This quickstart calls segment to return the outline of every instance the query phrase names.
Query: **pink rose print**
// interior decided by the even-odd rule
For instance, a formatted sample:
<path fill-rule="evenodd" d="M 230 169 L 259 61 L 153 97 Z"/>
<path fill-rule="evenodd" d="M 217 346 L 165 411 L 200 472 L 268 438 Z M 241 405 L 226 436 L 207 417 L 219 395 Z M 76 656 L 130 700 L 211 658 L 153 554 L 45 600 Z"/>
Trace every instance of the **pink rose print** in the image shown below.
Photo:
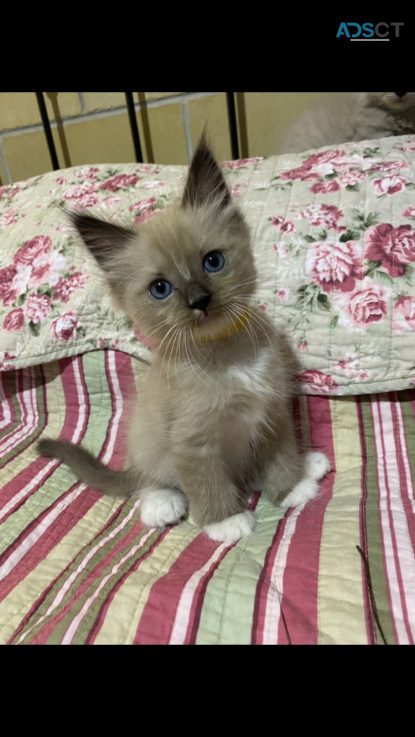
<path fill-rule="evenodd" d="M 47 283 L 51 286 L 55 286 L 59 279 L 59 274 L 64 268 L 66 264 L 66 259 L 57 251 L 52 251 L 51 253 L 42 254 L 36 257 L 33 262 L 33 266 L 30 278 L 28 282 L 29 288 L 38 288 L 42 283 Z"/>
<path fill-rule="evenodd" d="M 281 242 L 281 243 L 273 245 L 273 248 L 274 252 L 278 254 L 281 258 L 285 258 L 288 253 L 289 253 L 289 249 L 288 248 L 284 242 Z"/>
<path fill-rule="evenodd" d="M 0 199 L 2 198 L 5 193 L 6 193 L 9 188 L 9 185 L 5 185 L 7 186 L 0 187 Z"/>
<path fill-rule="evenodd" d="M 393 161 L 389 162 L 384 162 L 380 164 L 375 164 L 371 166 L 370 171 L 376 171 L 385 172 L 394 171 L 398 170 L 402 168 L 407 168 L 408 164 L 404 161 Z"/>
<path fill-rule="evenodd" d="M 393 318 L 393 327 L 396 333 L 400 333 L 407 331 L 411 331 L 415 330 L 415 298 L 408 296 L 400 296 L 394 305 Z"/>
<path fill-rule="evenodd" d="M 286 299 L 289 295 L 290 294 L 290 290 L 287 288 L 279 288 L 277 291 L 276 295 L 276 299 L 279 301 Z"/>
<path fill-rule="evenodd" d="M 18 265 L 16 273 L 12 280 L 10 293 L 8 297 L 4 298 L 4 305 L 12 304 L 16 298 L 18 296 L 26 292 L 28 283 L 31 273 L 31 266 L 26 266 Z"/>
<path fill-rule="evenodd" d="M 3 190 L 3 193 L 7 192 L 7 194 L 5 194 L 5 199 L 9 200 L 15 197 L 20 191 L 20 187 L 16 185 L 12 186 L 8 186 L 0 188 L 0 199 L 2 195 L 1 193 Z"/>
<path fill-rule="evenodd" d="M 333 370 L 337 371 L 341 370 L 344 371 L 349 378 L 355 378 L 359 372 L 361 368 L 361 363 L 359 359 L 357 359 L 355 354 L 346 353 L 344 358 L 333 362 L 332 365 Z"/>
<path fill-rule="evenodd" d="M 409 207 L 402 212 L 402 216 L 411 218 L 415 218 L 415 207 Z"/>
<path fill-rule="evenodd" d="M 55 181 L 57 184 L 62 185 L 67 183 L 67 179 L 66 178 L 61 176 L 62 177 L 58 177 Z"/>
<path fill-rule="evenodd" d="M 323 194 L 332 192 L 337 191 L 341 188 L 336 180 L 332 180 L 325 182 L 317 182 L 310 187 L 310 191 L 316 194 L 318 193 Z"/>
<path fill-rule="evenodd" d="M 105 198 L 101 201 L 100 206 L 102 208 L 108 208 L 117 203 L 121 201 L 120 197 L 111 196 L 106 198 Z"/>
<path fill-rule="evenodd" d="M 74 332 L 79 325 L 78 314 L 74 311 L 68 310 L 59 317 L 52 321 L 50 327 L 50 331 L 53 338 L 67 341 L 74 337 Z"/>
<path fill-rule="evenodd" d="M 262 302 L 261 301 L 258 305 L 258 308 L 262 310 L 262 311 L 266 313 L 268 310 L 267 306 Z"/>
<path fill-rule="evenodd" d="M 119 174 L 111 177 L 99 185 L 101 189 L 106 189 L 107 191 L 114 192 L 121 188 L 123 188 L 135 185 L 139 181 L 139 177 L 135 175 L 131 175 Z"/>
<path fill-rule="evenodd" d="M 132 205 L 129 207 L 129 211 L 133 211 L 136 210 L 141 211 L 146 210 L 150 208 L 154 205 L 156 201 L 156 197 L 152 197 L 137 202 Z"/>
<path fill-rule="evenodd" d="M 52 244 L 51 240 L 49 236 L 37 236 L 34 238 L 24 242 L 24 243 L 15 254 L 12 261 L 17 264 L 31 265 L 36 257 L 47 252 Z"/>
<path fill-rule="evenodd" d="M 365 233 L 365 258 L 373 261 L 377 261 L 381 260 L 383 269 L 393 277 L 399 277 L 403 275 L 405 270 L 404 266 L 415 261 L 415 233 L 409 224 L 399 226 L 395 228 L 390 224 L 382 224 L 368 228 Z"/>
<path fill-rule="evenodd" d="M 366 176 L 364 172 L 357 170 L 347 171 L 343 173 L 339 176 L 339 180 L 343 186 L 352 185 L 352 186 L 364 180 Z"/>
<path fill-rule="evenodd" d="M 233 161 L 230 161 L 222 162 L 222 167 L 230 169 L 236 169 L 245 166 L 250 163 L 255 163 L 261 160 L 261 158 L 259 157 L 253 157 L 255 158 L 250 158 Z"/>
<path fill-rule="evenodd" d="M 301 217 L 308 219 L 311 226 L 319 226 L 321 225 L 328 229 L 337 229 L 337 223 L 340 218 L 343 218 L 343 213 L 336 207 L 332 205 L 320 204 L 322 205 L 309 205 L 304 211 L 300 213 Z"/>
<path fill-rule="evenodd" d="M 376 194 L 379 196 L 385 195 L 391 196 L 403 190 L 405 185 L 408 180 L 401 176 L 392 175 L 392 176 L 372 180 L 372 185 Z"/>
<path fill-rule="evenodd" d="M 96 189 L 96 184 L 92 183 L 84 183 L 81 185 L 76 185 L 71 187 L 64 193 L 63 197 L 65 200 L 78 199 L 90 194 L 94 193 Z"/>
<path fill-rule="evenodd" d="M 363 158 L 356 154 L 350 156 L 339 156 L 332 159 L 330 163 L 334 171 L 339 172 L 345 172 L 350 171 L 351 168 L 356 168 L 364 170 L 369 170 L 373 164 L 373 160 L 367 158 Z"/>
<path fill-rule="evenodd" d="M 165 186 L 165 182 L 160 181 L 156 180 L 157 181 L 148 182 L 143 185 L 144 188 L 147 189 L 154 189 Z"/>
<path fill-rule="evenodd" d="M 323 242 L 310 244 L 307 254 L 306 263 L 306 271 L 317 285 L 321 286 L 326 293 L 330 293 L 335 289 L 339 289 L 344 292 L 354 290 L 357 280 L 363 279 L 362 249 L 358 242 L 352 241 L 344 242 L 337 241 L 332 236 Z"/>
<path fill-rule="evenodd" d="M 286 171 L 281 174 L 281 180 L 292 180 L 299 179 L 302 181 L 311 181 L 319 178 L 319 173 L 311 171 L 310 167 L 303 166 L 290 170 Z"/>
<path fill-rule="evenodd" d="M 307 342 L 305 341 L 301 341 L 297 346 L 297 350 L 301 353 L 302 353 L 306 350 L 307 346 Z"/>
<path fill-rule="evenodd" d="M 304 159 L 303 165 L 309 167 L 322 164 L 327 163 L 337 158 L 345 155 L 345 151 L 338 151 L 330 149 L 329 150 L 321 152 L 317 154 L 313 154 L 305 160 Z"/>
<path fill-rule="evenodd" d="M 295 376 L 297 380 L 303 383 L 307 383 L 310 389 L 313 393 L 330 395 L 331 394 L 337 394 L 340 388 L 339 386 L 330 375 L 326 375 L 322 372 L 318 370 L 305 370 Z"/>
<path fill-rule="evenodd" d="M 244 183 L 238 183 L 233 186 L 230 191 L 231 191 L 231 196 L 236 199 L 240 197 L 242 193 L 242 190 L 246 188 L 248 186 Z"/>
<path fill-rule="evenodd" d="M 18 211 L 17 209 L 10 209 L 4 213 L 0 218 L 0 225 L 8 226 L 16 222 L 17 222 L 18 218 L 17 219 L 16 215 Z"/>
<path fill-rule="evenodd" d="M 80 272 L 71 273 L 71 276 L 66 279 L 60 277 L 53 291 L 53 297 L 63 303 L 67 303 L 71 295 L 76 291 L 84 288 L 86 279 L 90 278 L 89 275 L 84 275 Z"/>
<path fill-rule="evenodd" d="M 9 332 L 21 330 L 24 324 L 24 320 L 23 311 L 20 307 L 7 314 L 3 322 L 3 328 Z"/>
<path fill-rule="evenodd" d="M 95 167 L 90 167 L 86 166 L 88 167 L 83 167 L 76 176 L 78 177 L 76 178 L 92 179 L 96 179 L 96 173 L 99 172 L 99 169 Z"/>
<path fill-rule="evenodd" d="M 13 370 L 14 370 L 14 368 L 13 364 L 7 363 L 5 361 L 14 360 L 17 356 L 9 354 L 6 350 L 5 352 L 0 351 L 0 370 L 4 371 Z"/>
<path fill-rule="evenodd" d="M 271 218 L 271 225 L 279 228 L 282 233 L 290 233 L 294 231 L 296 226 L 291 222 L 285 222 L 283 216 L 275 216 Z"/>
<path fill-rule="evenodd" d="M 98 201 L 98 197 L 93 194 L 86 194 L 81 197 L 74 200 L 71 204 L 75 209 L 82 209 L 95 206 Z"/>
<path fill-rule="evenodd" d="M 51 308 L 50 304 L 50 300 L 46 295 L 30 294 L 25 303 L 23 309 L 24 314 L 27 320 L 35 323 L 39 322 L 49 314 Z"/>
<path fill-rule="evenodd" d="M 16 291 L 12 288 L 12 283 L 17 271 L 16 267 L 12 265 L 0 269 L 0 299 L 4 300 L 4 304 L 7 306 L 13 302 L 16 296 Z"/>
<path fill-rule="evenodd" d="M 382 322 L 387 312 L 387 302 L 391 294 L 391 290 L 373 281 L 369 278 L 366 278 L 357 285 L 354 291 L 334 296 L 333 301 L 335 308 L 339 313 L 339 324 L 346 326 L 349 329 L 365 329 L 373 323 Z"/>

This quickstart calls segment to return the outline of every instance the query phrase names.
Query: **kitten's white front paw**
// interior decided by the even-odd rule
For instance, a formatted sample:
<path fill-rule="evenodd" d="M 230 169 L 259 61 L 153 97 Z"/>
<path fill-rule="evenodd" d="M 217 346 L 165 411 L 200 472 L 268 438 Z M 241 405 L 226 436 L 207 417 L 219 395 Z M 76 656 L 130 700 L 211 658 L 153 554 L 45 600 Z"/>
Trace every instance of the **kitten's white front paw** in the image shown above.
<path fill-rule="evenodd" d="M 241 538 L 248 535 L 254 530 L 255 524 L 255 518 L 252 512 L 247 511 L 242 513 L 237 514 L 225 519 L 220 522 L 204 526 L 203 529 L 209 538 L 217 542 L 222 542 L 227 544 L 231 544 L 237 542 Z"/>
<path fill-rule="evenodd" d="M 330 463 L 325 455 L 319 452 L 308 452 L 305 457 L 305 478 L 295 486 L 293 490 L 280 502 L 280 506 L 286 508 L 304 504 L 314 498 L 318 495 L 318 481 L 324 477 L 331 469 Z"/>
<path fill-rule="evenodd" d="M 142 499 L 141 506 L 141 518 L 143 523 L 147 526 L 153 528 L 162 528 L 168 525 L 178 523 L 187 511 L 187 503 L 184 495 L 180 492 L 174 490 L 166 489 L 155 490 L 151 489 L 143 489 L 140 494 Z"/>
<path fill-rule="evenodd" d="M 330 463 L 327 457 L 322 452 L 308 452 L 305 456 L 305 472 L 306 478 L 312 478 L 318 480 L 322 479 L 331 469 Z"/>
<path fill-rule="evenodd" d="M 297 506 L 301 504 L 304 504 L 317 496 L 318 492 L 318 482 L 314 479 L 308 479 L 307 478 L 299 482 L 289 494 L 280 502 L 279 501 L 280 506 L 285 508 Z"/>

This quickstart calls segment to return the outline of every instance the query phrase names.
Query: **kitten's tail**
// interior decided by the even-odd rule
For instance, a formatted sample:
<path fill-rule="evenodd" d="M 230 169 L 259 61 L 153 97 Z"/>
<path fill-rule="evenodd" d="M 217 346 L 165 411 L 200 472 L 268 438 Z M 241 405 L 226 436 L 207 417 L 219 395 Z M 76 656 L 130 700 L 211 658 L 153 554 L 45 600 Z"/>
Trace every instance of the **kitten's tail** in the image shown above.
<path fill-rule="evenodd" d="M 41 456 L 56 458 L 68 465 L 75 475 L 88 485 L 100 490 L 106 495 L 114 497 L 127 496 L 139 487 L 136 481 L 128 470 L 120 471 L 114 471 L 108 468 L 88 451 L 67 441 L 48 439 L 44 438 L 37 443 L 37 451 Z"/>

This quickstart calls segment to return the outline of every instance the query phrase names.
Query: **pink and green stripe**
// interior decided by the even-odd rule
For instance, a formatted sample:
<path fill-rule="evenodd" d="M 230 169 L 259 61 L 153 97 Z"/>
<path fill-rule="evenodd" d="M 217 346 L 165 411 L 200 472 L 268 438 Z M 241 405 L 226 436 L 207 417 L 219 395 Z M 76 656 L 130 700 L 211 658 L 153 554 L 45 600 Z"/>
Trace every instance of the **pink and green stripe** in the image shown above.
<path fill-rule="evenodd" d="M 382 631 L 389 644 L 414 644 L 415 634 L 415 521 L 414 517 L 415 439 L 415 391 L 344 398 L 308 397 L 294 406 L 306 443 L 329 454 L 333 470 L 322 483 L 319 497 L 311 503 L 285 512 L 272 506 L 258 491 L 251 500 L 258 520 L 255 533 L 232 546 L 214 543 L 188 521 L 164 531 L 147 529 L 141 524 L 139 500 L 108 499 L 77 481 L 62 464 L 36 457 L 35 444 L 38 437 L 52 435 L 83 443 L 114 470 L 124 464 L 124 437 L 136 384 L 145 366 L 118 351 L 101 351 L 0 375 L 0 456 L 1 470 L 0 507 L 0 642 L 14 644 L 90 644 L 106 642 L 133 644 L 264 644 L 382 643 L 382 638 L 373 611 L 365 569 L 355 546 L 360 546 L 368 561 L 374 598 Z"/>

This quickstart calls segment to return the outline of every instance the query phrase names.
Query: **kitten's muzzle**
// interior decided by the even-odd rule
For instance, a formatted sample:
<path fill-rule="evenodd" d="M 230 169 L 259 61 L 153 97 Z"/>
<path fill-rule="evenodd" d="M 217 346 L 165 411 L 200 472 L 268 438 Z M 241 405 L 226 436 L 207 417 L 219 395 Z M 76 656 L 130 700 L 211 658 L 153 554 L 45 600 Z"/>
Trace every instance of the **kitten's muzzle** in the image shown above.
<path fill-rule="evenodd" d="M 197 285 L 193 285 L 188 289 L 187 296 L 189 309 L 198 309 L 202 311 L 206 311 L 206 309 L 211 299 L 212 295 L 208 292 L 202 289 Z"/>

